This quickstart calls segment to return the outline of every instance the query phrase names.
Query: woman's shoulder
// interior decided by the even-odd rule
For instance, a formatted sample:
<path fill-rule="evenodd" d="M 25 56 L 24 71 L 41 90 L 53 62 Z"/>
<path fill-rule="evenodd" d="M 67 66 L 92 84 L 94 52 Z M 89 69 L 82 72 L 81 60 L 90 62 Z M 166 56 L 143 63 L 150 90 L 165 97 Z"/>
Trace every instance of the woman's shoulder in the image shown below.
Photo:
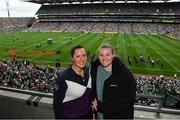
<path fill-rule="evenodd" d="M 85 66 L 84 69 L 85 71 L 89 71 L 90 70 L 89 67 Z"/>
<path fill-rule="evenodd" d="M 70 74 L 70 69 L 69 68 L 65 70 L 61 73 L 59 75 L 57 79 L 59 81 L 61 81 L 67 78 Z"/>
<path fill-rule="evenodd" d="M 117 57 L 114 57 L 113 60 L 113 64 L 114 62 L 115 66 L 120 65 L 118 66 L 124 67 L 125 66 L 121 60 Z"/>
<path fill-rule="evenodd" d="M 99 60 L 99 59 L 94 60 L 96 61 L 91 61 L 91 67 L 93 68 L 99 66 L 101 64 Z"/>

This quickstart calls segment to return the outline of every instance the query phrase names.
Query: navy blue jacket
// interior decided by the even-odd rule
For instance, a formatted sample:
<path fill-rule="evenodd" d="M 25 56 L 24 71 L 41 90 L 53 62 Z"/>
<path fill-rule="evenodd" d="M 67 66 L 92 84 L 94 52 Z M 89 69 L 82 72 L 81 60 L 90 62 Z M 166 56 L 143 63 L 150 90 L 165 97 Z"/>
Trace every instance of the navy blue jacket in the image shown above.
<path fill-rule="evenodd" d="M 89 69 L 85 67 L 84 69 L 85 73 L 85 77 L 83 79 L 79 74 L 78 76 L 70 66 L 67 70 L 66 70 L 57 78 L 55 86 L 54 93 L 53 105 L 55 117 L 56 119 L 63 118 L 85 118 L 90 114 L 91 110 L 90 100 L 91 92 L 91 78 L 89 75 Z"/>

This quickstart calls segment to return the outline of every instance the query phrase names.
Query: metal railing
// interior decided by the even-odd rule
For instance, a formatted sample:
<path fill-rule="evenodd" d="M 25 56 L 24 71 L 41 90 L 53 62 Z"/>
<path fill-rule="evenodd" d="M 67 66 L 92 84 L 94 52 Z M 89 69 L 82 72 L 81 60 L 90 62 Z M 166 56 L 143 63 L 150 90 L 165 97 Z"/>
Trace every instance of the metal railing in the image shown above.
<path fill-rule="evenodd" d="M 156 114 L 156 116 L 154 117 L 158 118 L 160 117 L 160 113 L 175 114 L 180 115 L 180 110 L 166 109 L 162 109 L 163 107 L 163 105 L 165 101 L 165 97 L 170 96 L 174 98 L 175 99 L 180 101 L 180 98 L 179 98 L 168 93 L 167 93 L 163 96 L 159 96 L 147 95 L 137 94 L 136 97 L 147 98 L 155 99 L 159 100 L 159 103 L 157 107 L 150 107 L 146 106 L 136 105 L 134 107 L 135 110 L 151 112 L 155 112 Z M 25 94 L 31 95 L 26 102 L 29 106 L 30 105 L 32 100 L 36 97 L 36 98 L 33 103 L 37 108 L 38 104 L 38 103 L 42 97 L 51 98 L 53 98 L 53 94 L 51 93 L 44 93 L 35 91 L 25 90 L 13 88 L 6 87 L 0 86 L 0 90 L 3 90 L 13 92 Z"/>

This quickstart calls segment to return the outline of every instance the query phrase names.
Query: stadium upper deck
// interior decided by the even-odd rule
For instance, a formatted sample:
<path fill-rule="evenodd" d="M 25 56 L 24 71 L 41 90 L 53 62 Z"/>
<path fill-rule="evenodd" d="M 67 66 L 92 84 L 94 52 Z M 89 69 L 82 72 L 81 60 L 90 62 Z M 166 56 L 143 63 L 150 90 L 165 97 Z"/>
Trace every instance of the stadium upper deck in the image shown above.
<path fill-rule="evenodd" d="M 87 3 L 91 4 L 96 3 L 159 3 L 174 2 L 180 2 L 180 0 L 23 0 L 21 1 L 35 2 L 33 3 L 46 4 L 46 3 L 53 4 L 76 4 L 81 3 L 79 4 Z"/>
<path fill-rule="evenodd" d="M 76 32 L 80 31 L 87 32 L 109 32 L 132 33 L 149 33 L 164 34 L 168 33 L 168 35 L 172 36 L 176 36 L 176 38 L 180 38 L 179 31 L 180 15 L 180 11 L 179 7 L 180 3 L 180 0 L 133 0 L 102 0 L 22 0 L 25 1 L 32 2 L 42 4 L 41 8 L 36 13 L 37 17 L 36 21 L 29 30 L 32 31 L 67 31 Z"/>
<path fill-rule="evenodd" d="M 145 3 L 141 4 L 131 3 L 133 4 L 118 3 L 112 4 L 114 3 L 104 4 L 99 4 L 97 3 L 96 5 L 92 4 L 63 4 L 59 5 L 55 4 L 55 5 L 50 4 L 46 5 L 42 5 L 40 9 L 38 10 L 36 14 L 39 20 L 41 21 L 45 19 L 49 21 L 67 21 L 90 22 L 94 21 L 107 22 L 161 22 L 180 23 L 180 11 L 179 7 L 180 3 L 167 3 L 169 4 L 163 3 Z"/>
<path fill-rule="evenodd" d="M 103 15 L 105 12 L 105 15 L 178 15 L 180 12 L 179 6 L 180 4 L 174 3 L 167 3 L 169 4 L 161 3 L 157 3 L 151 4 L 153 3 L 133 4 L 135 3 L 129 4 L 121 4 L 115 3 L 117 4 L 108 3 L 110 4 L 95 4 L 97 5 L 91 4 L 78 4 L 56 5 L 42 5 L 42 6 L 38 11 L 36 14 L 41 15 Z M 69 9 L 70 8 L 72 9 Z"/>

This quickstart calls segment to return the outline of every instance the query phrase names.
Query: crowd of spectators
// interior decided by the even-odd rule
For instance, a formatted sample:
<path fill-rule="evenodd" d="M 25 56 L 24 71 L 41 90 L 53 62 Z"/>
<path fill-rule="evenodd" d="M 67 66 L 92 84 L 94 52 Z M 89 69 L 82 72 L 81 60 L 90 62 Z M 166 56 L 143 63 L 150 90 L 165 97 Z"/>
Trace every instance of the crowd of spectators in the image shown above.
<path fill-rule="evenodd" d="M 34 32 L 46 32 L 51 31 L 57 27 L 58 25 L 59 27 L 59 23 L 51 22 L 37 22 L 33 23 L 33 24 L 29 29 L 29 31 Z"/>
<path fill-rule="evenodd" d="M 164 77 L 163 75 L 157 76 L 138 75 L 136 75 L 135 78 L 137 82 L 137 92 L 138 94 L 149 95 L 157 95 L 164 96 L 166 92 L 176 95 L 180 94 L 180 78 L 175 77 L 173 78 Z M 155 106 L 157 107 L 159 103 L 159 100 L 154 98 L 137 98 L 136 104 L 151 106 Z"/>
<path fill-rule="evenodd" d="M 80 32 L 90 32 L 93 27 L 95 23 L 84 23 L 81 25 Z"/>
<path fill-rule="evenodd" d="M 15 61 L 11 61 L 13 62 L 2 62 L 0 65 L 0 85 L 10 87 L 21 88 L 19 89 L 39 90 L 43 92 L 41 86 L 47 87 L 47 85 L 52 87 L 54 81 L 59 73 L 63 71 L 63 69 L 47 66 L 31 65 L 27 64 L 27 62 L 22 63 Z M 163 93 L 166 91 L 180 93 L 180 79 L 176 77 L 172 78 L 165 77 L 159 76 L 149 76 L 141 75 L 137 75 L 135 76 L 137 83 L 137 94 L 153 95 L 161 93 Z M 40 90 L 39 88 L 35 89 L 33 88 L 34 86 L 33 84 L 40 86 Z M 45 90 L 45 92 L 52 92 L 49 90 Z"/>
<path fill-rule="evenodd" d="M 165 77 L 161 75 L 162 76 L 151 76 L 139 75 L 135 77 L 137 82 L 137 92 L 138 94 L 151 95 L 157 95 L 167 92 L 176 93 L 180 93 L 180 79 L 178 78 L 171 78 Z"/>
<path fill-rule="evenodd" d="M 92 22 L 62 22 L 70 19 L 66 18 L 60 19 L 64 21 L 58 22 L 50 21 L 46 19 L 43 20 L 47 22 L 41 22 L 37 20 L 29 29 L 29 31 L 34 31 L 43 32 L 54 31 L 77 32 L 100 32 L 98 33 L 106 32 L 129 33 L 154 34 L 164 34 L 171 37 L 175 37 L 180 40 L 179 29 L 180 31 L 180 24 L 170 24 L 166 23 L 162 24 L 156 23 L 128 23 L 98 22 L 94 22 L 92 18 Z M 54 83 L 59 73 L 65 69 L 46 66 L 30 65 L 26 63 L 20 63 L 16 61 L 8 62 L 0 63 L 0 86 L 4 86 L 9 87 L 20 89 L 36 91 L 48 93 L 52 93 L 53 91 Z M 159 6 L 154 5 L 146 7 L 147 9 L 140 11 L 142 9 L 136 9 L 139 4 L 137 5 L 128 4 L 127 6 L 123 6 L 115 5 L 113 8 L 112 5 L 89 5 L 82 5 L 72 5 L 70 10 L 68 6 L 51 6 L 43 5 L 36 14 L 40 14 L 69 15 L 83 15 L 90 14 L 88 15 L 99 14 L 110 14 L 114 13 L 121 14 L 133 14 L 131 13 L 140 14 L 151 14 L 155 15 L 160 14 L 173 14 L 180 13 L 176 7 Z M 167 92 L 175 93 L 180 94 L 180 78 L 175 77 L 173 78 L 169 78 L 161 76 L 154 76 L 138 75 L 134 75 L 137 82 L 137 94 L 150 95 L 162 95 Z M 27 23 L 33 19 L 31 18 L 0 18 L 0 32 L 4 32 L 15 31 L 27 27 Z M 158 106 L 159 101 L 157 99 L 147 98 L 137 98 L 136 104 L 152 106 Z M 145 9 L 145 6 L 141 7 Z M 108 19 L 114 19 L 109 17 Z M 131 56 L 132 60 L 134 58 Z"/>
<path fill-rule="evenodd" d="M 29 65 L 28 62 L 21 63 L 16 61 L 9 62 L 5 62 L 4 60 L 4 62 L 0 64 L 0 86 L 4 86 L 9 87 L 20 89 L 38 91 L 48 93 L 52 93 L 53 89 L 54 80 L 55 80 L 57 76 L 62 70 L 62 69 L 50 67 L 50 66 L 45 67 L 36 65 Z"/>
<path fill-rule="evenodd" d="M 159 14 L 175 14 L 179 13 L 179 10 L 177 5 L 175 4 L 177 3 L 161 4 L 152 4 L 148 3 L 146 4 L 76 4 L 58 5 L 44 5 L 38 10 L 37 14 L 44 15 L 42 14 L 61 15 L 83 15 L 106 14 L 144 14 L 152 14 L 150 15 Z M 69 9 L 70 8 L 72 9 Z"/>
<path fill-rule="evenodd" d="M 47 22 L 37 22 L 39 21 L 35 22 L 32 26 L 32 27 L 29 28 L 29 31 L 32 32 L 43 32 L 58 31 L 63 31 L 67 29 L 71 24 L 67 22 L 51 22 L 53 21 L 49 22 L 45 21 Z"/>
<path fill-rule="evenodd" d="M 115 24 L 117 23 L 108 23 L 107 25 L 106 23 L 105 31 L 113 32 L 117 32 L 119 30 L 119 26 L 117 25 Z"/>
<path fill-rule="evenodd" d="M 96 23 L 95 25 L 94 23 L 93 29 L 92 27 L 91 32 L 96 32 L 101 33 L 105 32 L 105 30 L 106 24 L 104 23 Z"/>
<path fill-rule="evenodd" d="M 64 69 L 55 67 L 45 66 L 47 67 L 35 65 L 30 65 L 29 62 L 24 61 L 23 63 L 17 62 L 18 61 L 6 62 L 5 61 L 0 64 L 0 86 L 2 86 L 20 89 L 35 91 L 43 92 L 48 93 L 52 93 L 54 88 L 54 84 L 55 80 L 57 77 Z M 164 77 L 163 75 L 159 76 L 136 75 L 135 75 L 135 78 L 137 82 L 137 94 L 150 95 L 163 95 L 167 92 L 169 92 L 175 94 L 179 94 L 180 92 L 180 80 L 177 76 L 171 77 Z M 159 100 L 151 98 L 139 98 L 137 97 L 136 105 L 137 104 L 149 106 L 158 106 Z"/>
<path fill-rule="evenodd" d="M 180 35 L 178 34 L 180 27 L 180 25 L 176 24 L 167 24 L 149 23 L 117 23 L 99 22 L 35 22 L 29 30 L 30 31 L 38 31 L 43 32 L 52 31 L 56 31 L 75 32 L 96 32 L 100 33 L 107 32 L 128 33 L 143 34 L 161 34 L 165 35 L 179 39 L 180 37 Z"/>
<path fill-rule="evenodd" d="M 82 23 L 78 22 L 80 23 L 75 23 L 70 25 L 66 30 L 68 32 L 75 32 L 80 31 L 80 29 L 82 25 Z"/>
<path fill-rule="evenodd" d="M 35 23 L 34 27 L 31 28 L 31 31 L 57 31 L 80 32 L 111 32 L 126 33 L 155 34 L 164 34 L 168 36 L 180 39 L 179 31 L 180 25 L 171 23 L 176 20 L 176 15 L 178 21 L 178 16 L 180 12 L 176 3 L 167 3 L 169 4 L 155 3 L 133 4 L 131 4 L 81 4 L 47 5 L 42 5 L 40 9 L 36 12 L 39 21 L 44 21 L 44 23 L 38 22 Z M 162 24 L 156 23 L 151 23 L 154 21 L 162 22 Z M 165 23 L 164 24 L 163 20 L 168 22 Z M 48 20 L 51 24 L 47 24 Z M 41 30 L 41 26 L 43 26 L 42 28 Z"/>
<path fill-rule="evenodd" d="M 34 18 L 30 17 L 14 17 L 16 18 L 12 17 L 13 18 L 7 17 L 3 17 L 5 18 L 0 18 L 0 32 L 12 32 L 22 30 L 27 29 L 28 25 L 28 23 L 32 21 Z"/>

